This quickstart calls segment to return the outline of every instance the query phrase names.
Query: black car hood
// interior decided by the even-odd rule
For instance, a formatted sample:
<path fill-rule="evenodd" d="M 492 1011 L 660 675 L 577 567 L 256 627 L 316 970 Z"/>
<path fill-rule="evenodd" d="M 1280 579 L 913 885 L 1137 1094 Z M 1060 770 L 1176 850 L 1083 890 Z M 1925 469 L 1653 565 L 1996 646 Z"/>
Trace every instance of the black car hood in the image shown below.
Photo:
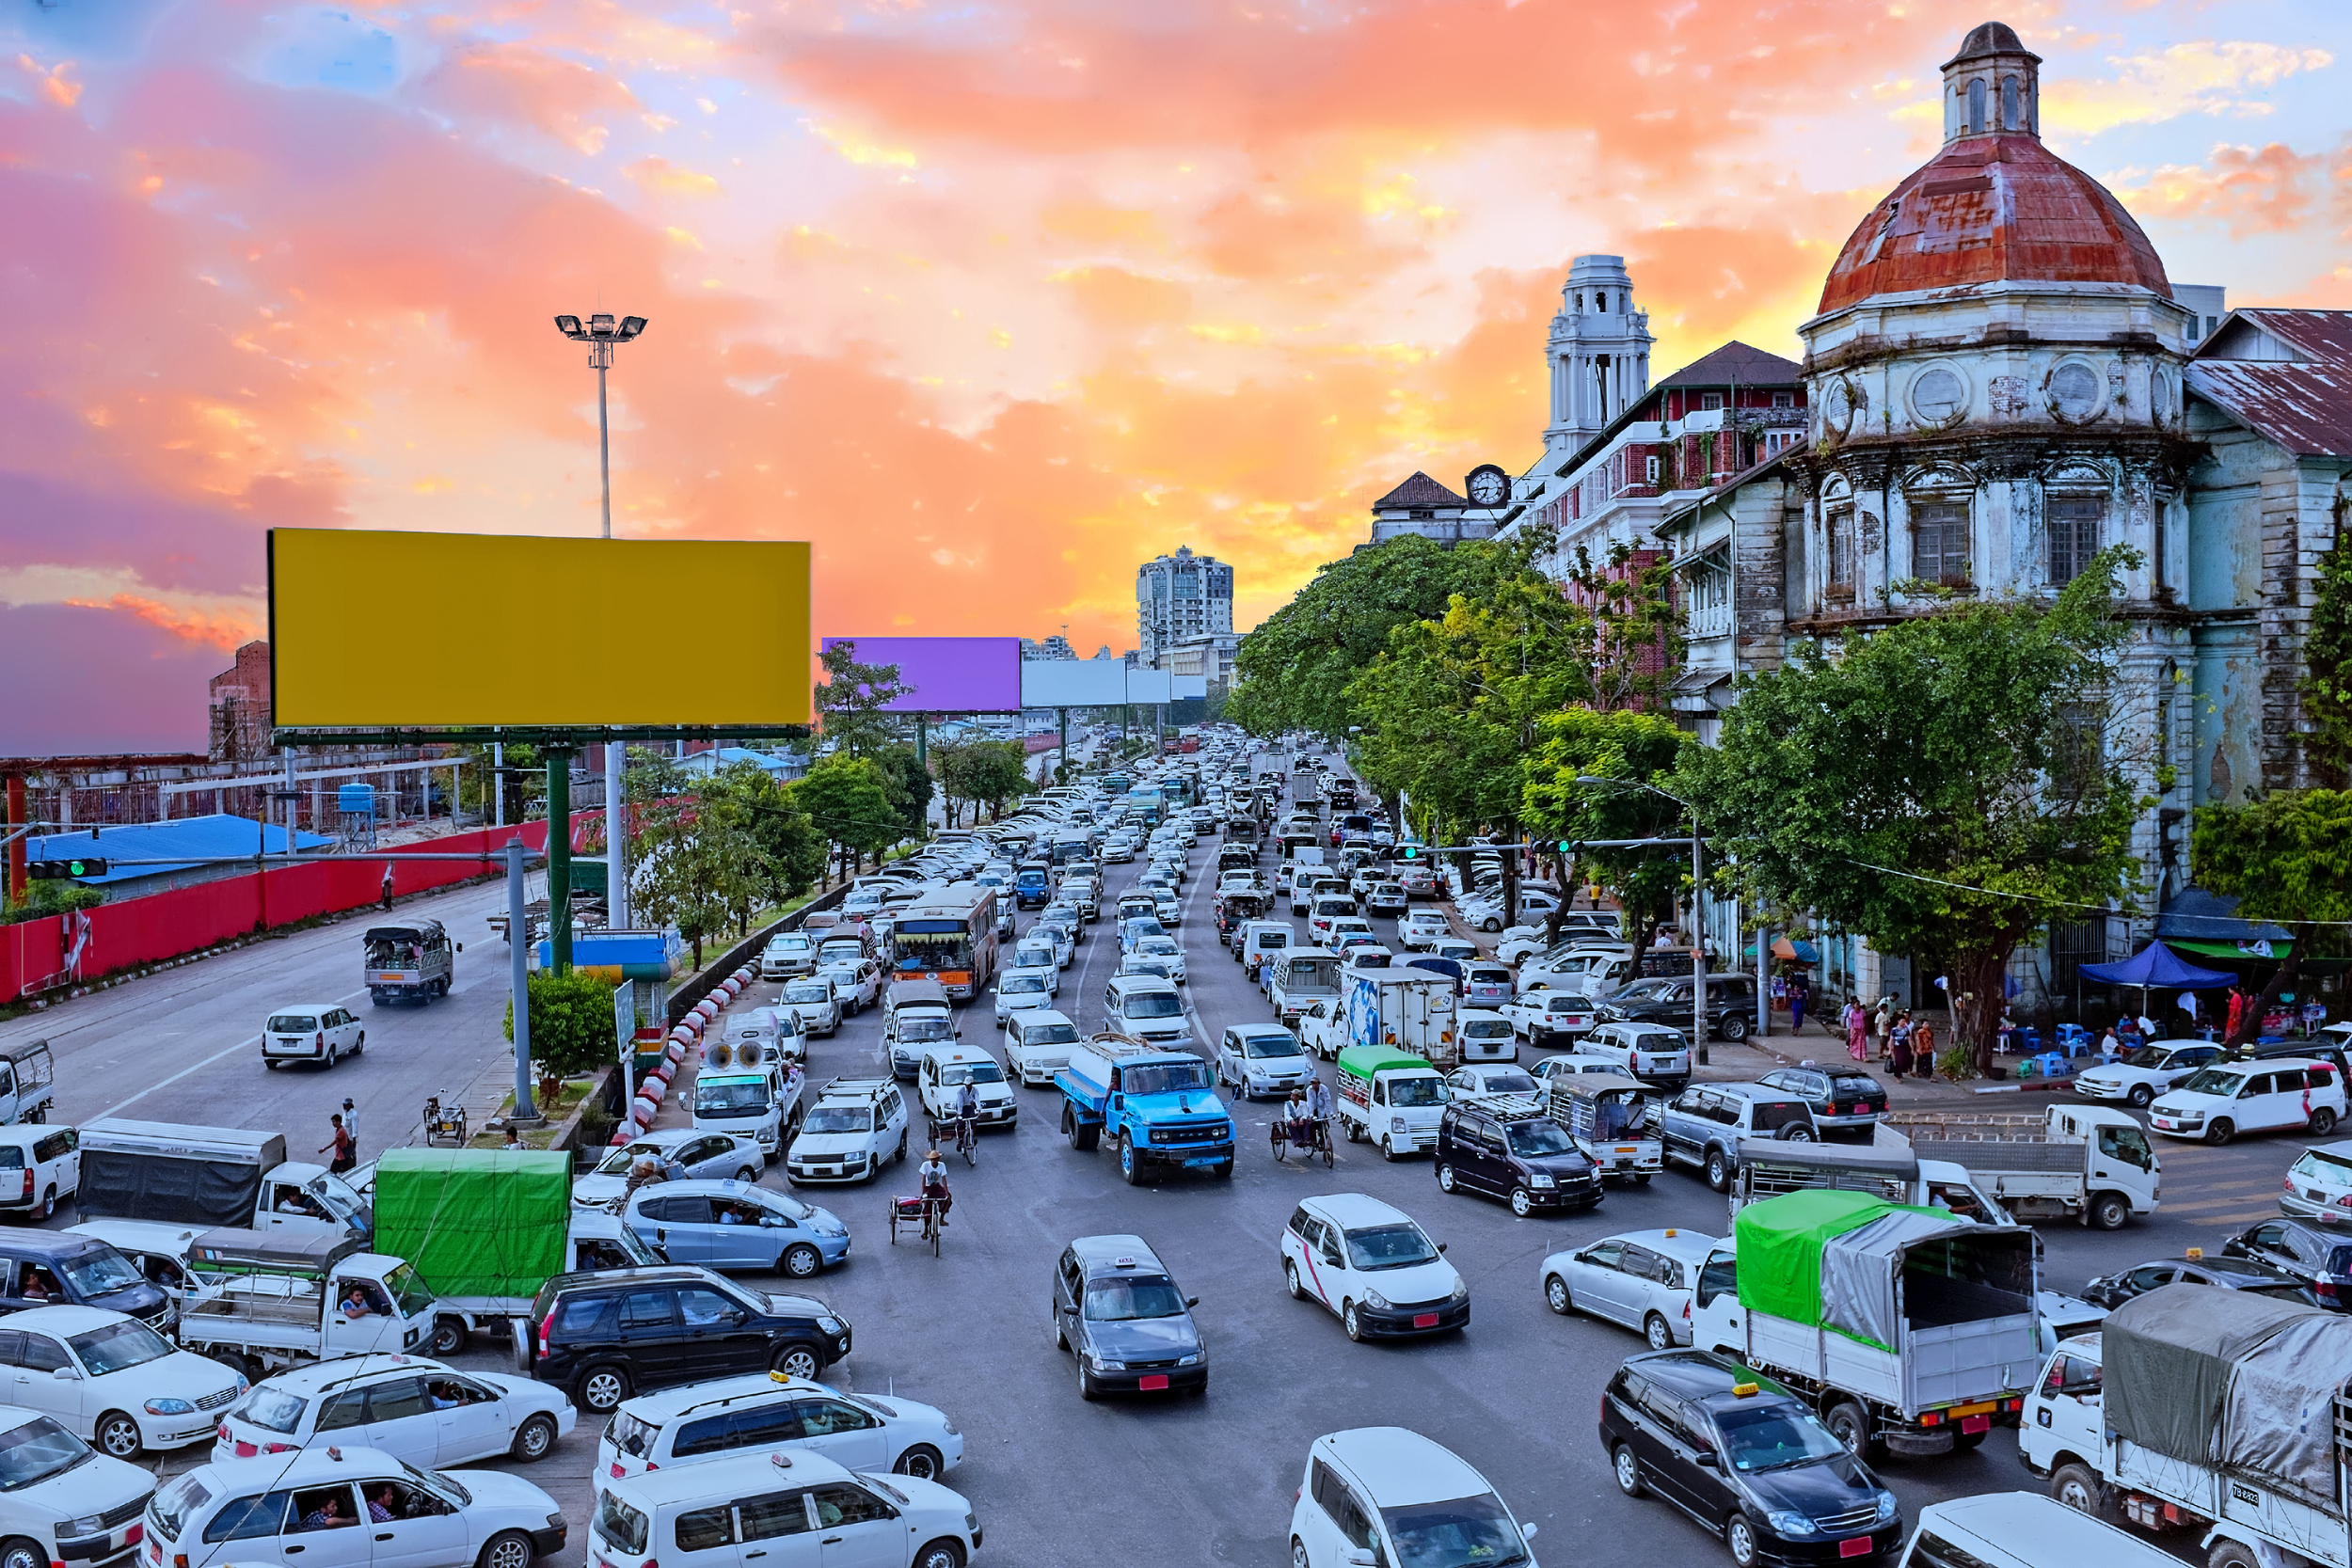
<path fill-rule="evenodd" d="M 1549 1174 L 1559 1180 L 1577 1180 L 1590 1176 L 1596 1168 L 1590 1160 L 1580 1156 L 1562 1155 L 1535 1158 L 1514 1156 L 1514 1163 L 1531 1173 Z"/>
<path fill-rule="evenodd" d="M 1083 1330 L 1099 1358 L 1124 1361 L 1170 1359 L 1198 1352 L 1199 1335 L 1188 1315 L 1161 1318 L 1106 1322 L 1086 1320 Z"/>
<path fill-rule="evenodd" d="M 1812 1518 L 1829 1517 L 1875 1503 L 1879 1484 L 1875 1477 L 1851 1455 L 1838 1454 L 1819 1463 L 1737 1476 L 1738 1481 L 1756 1502 L 1759 1513 L 1787 1509 Z"/>

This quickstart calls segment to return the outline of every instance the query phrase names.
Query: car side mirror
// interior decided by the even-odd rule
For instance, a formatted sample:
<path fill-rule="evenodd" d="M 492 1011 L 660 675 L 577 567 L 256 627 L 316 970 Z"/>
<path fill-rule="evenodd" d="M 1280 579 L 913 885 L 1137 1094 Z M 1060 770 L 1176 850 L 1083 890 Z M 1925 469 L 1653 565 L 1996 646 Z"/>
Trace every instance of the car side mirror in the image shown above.
<path fill-rule="evenodd" d="M 1439 1242 L 1437 1245 L 1437 1251 L 1441 1254 L 1447 1252 L 1448 1243 Z"/>
<path fill-rule="evenodd" d="M 1365 1548 L 1350 1547 L 1345 1551 L 1342 1560 L 1349 1568 L 1373 1568 L 1376 1560 L 1373 1553 Z"/>
<path fill-rule="evenodd" d="M 1184 1297 L 1184 1304 L 1187 1308 L 1197 1307 L 1200 1304 L 1200 1298 L 1196 1296 Z"/>
<path fill-rule="evenodd" d="M 1532 1541 L 1537 1535 L 1539 1527 L 1535 1524 L 1530 1523 L 1520 1527 L 1520 1532 L 1523 1541 Z"/>
<path fill-rule="evenodd" d="M 61 1382 L 77 1381 L 81 1375 L 74 1368 L 68 1366 L 61 1366 L 53 1370 L 53 1378 Z"/>
<path fill-rule="evenodd" d="M 464 949 L 462 942 L 454 944 L 454 952 L 462 953 Z"/>
<path fill-rule="evenodd" d="M 1712 1469 L 1720 1469 L 1720 1458 L 1713 1450 L 1701 1449 L 1694 1456 L 1693 1463 L 1699 1467 Z"/>

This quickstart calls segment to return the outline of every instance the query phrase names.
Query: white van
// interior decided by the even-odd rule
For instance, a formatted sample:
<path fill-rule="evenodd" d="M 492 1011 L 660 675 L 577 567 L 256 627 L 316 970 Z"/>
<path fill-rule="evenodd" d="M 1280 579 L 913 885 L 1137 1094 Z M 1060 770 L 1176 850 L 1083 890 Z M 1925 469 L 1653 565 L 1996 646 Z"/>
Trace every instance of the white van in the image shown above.
<path fill-rule="evenodd" d="M 1011 1077 L 1025 1086 L 1053 1087 L 1056 1074 L 1068 1065 L 1070 1048 L 1079 1040 L 1073 1021 L 1058 1011 L 1044 1007 L 1015 1013 L 1008 1021 L 1006 1031 L 1007 1056 Z"/>
<path fill-rule="evenodd" d="M 2178 1568 L 2179 1560 L 2153 1544 L 2046 1496 L 2020 1491 L 1992 1494 L 1931 1504 L 1921 1510 L 1914 1533 L 1897 1568 L 2077 1568 L 2090 1563 L 2101 1568 Z"/>
<path fill-rule="evenodd" d="M 1115 974 L 1104 987 L 1105 1028 L 1167 1049 L 1190 1050 L 1194 1044 L 1183 1000 L 1175 985 L 1168 979 L 1149 974 Z"/>
<path fill-rule="evenodd" d="M 950 1043 L 930 1046 L 923 1053 L 917 1075 L 918 1096 L 930 1124 L 930 1141 L 939 1144 L 942 1125 L 954 1121 L 962 1085 L 969 1081 L 975 1086 L 977 1108 L 976 1132 L 998 1127 L 1009 1132 L 1016 1128 L 1019 1108 L 1000 1065 L 989 1052 Z"/>
<path fill-rule="evenodd" d="M 822 1086 L 787 1151 L 786 1172 L 788 1184 L 863 1181 L 877 1174 L 885 1162 L 903 1161 L 907 1154 L 909 1114 L 901 1092 L 894 1079 L 845 1079 L 833 1080 Z"/>
<path fill-rule="evenodd" d="M 1287 1560 L 1300 1568 L 1343 1568 L 1373 1562 L 1533 1562 L 1527 1544 L 1538 1533 L 1535 1524 L 1520 1525 L 1479 1472 L 1436 1441 L 1403 1427 L 1370 1427 L 1330 1433 L 1314 1439 L 1295 1498 Z"/>
<path fill-rule="evenodd" d="M 2313 1138 L 2324 1138 L 2346 1114 L 2346 1090 L 2332 1063 L 2315 1058 L 2269 1057 L 2208 1065 L 2177 1087 L 2163 1092 L 2151 1108 L 2151 1129 L 2176 1137 L 2197 1138 L 2215 1145 L 2226 1144 L 2240 1133 L 2289 1130 L 2307 1131 Z"/>
<path fill-rule="evenodd" d="M 0 1127 L 0 1213 L 40 1221 L 49 1217 L 59 1202 L 78 1195 L 80 1177 L 80 1140 L 76 1129 L 35 1123 L 20 1123 Z"/>
<path fill-rule="evenodd" d="M 756 1142 L 765 1163 L 772 1164 L 790 1141 L 801 1114 L 802 1071 L 798 1065 L 771 1061 L 763 1066 L 744 1066 L 730 1070 L 706 1067 L 697 1073 L 693 1085 L 691 1107 L 692 1126 L 698 1131 L 723 1132 Z"/>
<path fill-rule="evenodd" d="M 1295 936 L 1295 929 L 1288 922 L 1270 920 L 1244 923 L 1234 950 L 1246 972 L 1257 974 L 1262 991 L 1267 977 L 1264 970 L 1291 947 Z"/>

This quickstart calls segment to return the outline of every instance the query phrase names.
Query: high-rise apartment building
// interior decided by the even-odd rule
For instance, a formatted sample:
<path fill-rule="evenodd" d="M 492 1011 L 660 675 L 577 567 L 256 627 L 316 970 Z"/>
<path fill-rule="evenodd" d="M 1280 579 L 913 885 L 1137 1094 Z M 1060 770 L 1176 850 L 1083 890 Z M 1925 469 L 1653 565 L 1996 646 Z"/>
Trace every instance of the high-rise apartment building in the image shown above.
<path fill-rule="evenodd" d="M 1233 568 L 1208 556 L 1195 556 L 1188 546 L 1181 546 L 1172 556 L 1158 557 L 1139 567 L 1136 585 L 1140 664 L 1162 669 L 1176 643 L 1188 638 L 1232 631 Z"/>

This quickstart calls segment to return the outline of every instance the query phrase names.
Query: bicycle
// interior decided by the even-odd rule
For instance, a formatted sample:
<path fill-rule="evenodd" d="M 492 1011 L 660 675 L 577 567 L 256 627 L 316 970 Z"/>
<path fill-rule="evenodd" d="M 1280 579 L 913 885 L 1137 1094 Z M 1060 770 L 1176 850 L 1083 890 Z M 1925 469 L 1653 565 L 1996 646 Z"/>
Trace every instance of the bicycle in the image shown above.
<path fill-rule="evenodd" d="M 1328 1118 L 1311 1118 L 1309 1142 L 1299 1148 L 1302 1163 L 1311 1160 L 1319 1152 L 1327 1168 L 1332 1167 L 1334 1157 Z M 1274 1158 L 1279 1163 L 1284 1163 L 1286 1149 L 1292 1146 L 1287 1119 L 1278 1116 L 1270 1125 L 1270 1140 Z"/>
<path fill-rule="evenodd" d="M 928 1195 L 916 1196 L 895 1196 L 890 1201 L 889 1226 L 891 1244 L 895 1246 L 901 1224 L 919 1229 L 917 1244 L 927 1241 L 932 1247 L 935 1257 L 940 1255 L 945 1218 L 939 1200 Z"/>
<path fill-rule="evenodd" d="M 930 1122 L 930 1142 L 933 1148 L 949 1148 L 961 1154 L 969 1166 L 976 1166 L 977 1141 L 976 1122 L 970 1118 L 956 1117 L 945 1122 L 934 1120 Z M 942 1133 L 953 1132 L 952 1142 L 943 1140 Z"/>

